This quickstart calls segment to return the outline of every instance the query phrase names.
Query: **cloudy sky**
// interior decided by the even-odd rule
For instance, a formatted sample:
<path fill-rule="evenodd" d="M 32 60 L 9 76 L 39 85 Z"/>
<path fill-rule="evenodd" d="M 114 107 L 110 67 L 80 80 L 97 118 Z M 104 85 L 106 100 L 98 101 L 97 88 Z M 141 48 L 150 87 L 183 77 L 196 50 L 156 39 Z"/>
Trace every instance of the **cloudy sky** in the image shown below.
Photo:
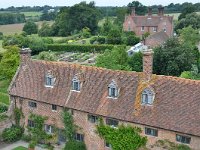
<path fill-rule="evenodd" d="M 36 6 L 40 5 L 41 6 L 45 5 L 56 6 L 71 6 L 84 0 L 0 0 L 0 8 L 4 8 L 12 6 Z M 141 3 L 147 6 L 155 4 L 167 5 L 171 3 L 180 3 L 189 2 L 196 3 L 200 1 L 198 0 L 139 0 Z M 123 6 L 129 4 L 127 3 L 134 1 L 132 0 L 94 0 L 96 4 L 96 6 Z M 88 2 L 92 0 L 85 0 L 86 1 Z"/>

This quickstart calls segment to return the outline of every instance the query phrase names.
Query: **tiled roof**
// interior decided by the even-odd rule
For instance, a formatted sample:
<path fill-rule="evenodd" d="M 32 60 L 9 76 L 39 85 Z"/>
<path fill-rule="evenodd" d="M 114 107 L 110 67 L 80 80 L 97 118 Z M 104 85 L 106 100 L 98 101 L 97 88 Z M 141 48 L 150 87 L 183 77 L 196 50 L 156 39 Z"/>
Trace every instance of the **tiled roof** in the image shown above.
<path fill-rule="evenodd" d="M 154 26 L 158 26 L 161 22 L 165 21 L 169 21 L 171 24 L 173 20 L 173 17 L 171 16 L 150 16 L 152 17 L 146 16 L 132 16 L 134 21 L 137 27 L 138 26 L 150 26 L 150 27 Z"/>
<path fill-rule="evenodd" d="M 38 101 L 62 106 L 90 113 L 114 118 L 125 121 L 132 122 L 184 133 L 200 136 L 200 91 L 200 81 L 191 80 L 174 77 L 153 75 L 151 81 L 145 83 L 142 79 L 143 73 L 120 71 L 114 71 L 106 69 L 59 62 L 34 61 L 30 60 L 27 64 L 20 67 L 18 74 L 12 84 L 10 90 L 10 95 L 22 97 Z M 147 87 L 154 89 L 155 99 L 152 106 L 141 105 L 141 92 Z M 113 79 L 119 87 L 119 96 L 116 100 L 108 97 L 108 86 L 112 81 Z M 50 70 L 56 79 L 54 87 L 50 88 L 45 87 L 45 74 Z M 73 76 L 76 75 L 80 78 L 81 84 L 80 92 L 76 92 L 71 90 Z"/>

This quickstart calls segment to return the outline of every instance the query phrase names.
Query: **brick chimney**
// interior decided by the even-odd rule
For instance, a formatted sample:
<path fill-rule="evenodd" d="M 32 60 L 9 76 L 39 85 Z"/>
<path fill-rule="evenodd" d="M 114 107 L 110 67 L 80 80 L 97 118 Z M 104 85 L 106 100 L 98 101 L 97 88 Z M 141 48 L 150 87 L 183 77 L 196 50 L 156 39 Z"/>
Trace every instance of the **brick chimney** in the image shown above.
<path fill-rule="evenodd" d="M 152 8 L 150 7 L 148 7 L 148 16 L 152 16 Z"/>
<path fill-rule="evenodd" d="M 29 60 L 30 62 L 31 56 L 31 49 L 29 48 L 22 48 L 20 51 L 20 55 L 21 63 L 24 64 L 28 62 Z"/>
<path fill-rule="evenodd" d="M 136 15 L 135 11 L 135 7 L 133 6 L 130 7 L 131 11 L 131 15 L 134 16 Z"/>
<path fill-rule="evenodd" d="M 145 81 L 149 81 L 151 78 L 151 76 L 153 72 L 153 50 L 151 49 L 149 49 L 146 47 L 147 48 L 142 51 L 143 55 L 143 67 L 144 79 Z"/>
<path fill-rule="evenodd" d="M 158 16 L 163 16 L 164 14 L 164 7 L 160 6 L 158 8 Z"/>

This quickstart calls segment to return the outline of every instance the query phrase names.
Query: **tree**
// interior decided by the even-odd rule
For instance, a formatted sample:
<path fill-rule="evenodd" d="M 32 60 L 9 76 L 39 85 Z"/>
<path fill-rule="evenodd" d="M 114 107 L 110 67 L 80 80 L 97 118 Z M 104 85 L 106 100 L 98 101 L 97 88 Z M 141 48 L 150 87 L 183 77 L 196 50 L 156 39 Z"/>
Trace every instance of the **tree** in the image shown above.
<path fill-rule="evenodd" d="M 199 56 L 195 54 L 199 52 L 198 51 L 187 45 L 183 45 L 179 42 L 178 38 L 171 38 L 162 46 L 158 47 L 154 49 L 154 62 L 153 69 L 155 74 L 164 75 L 180 76 L 180 75 L 183 71 L 187 71 L 191 70 L 193 64 L 197 64 L 198 57 Z"/>
<path fill-rule="evenodd" d="M 182 29 L 183 30 L 178 30 L 179 34 L 180 34 L 180 38 L 183 44 L 190 45 L 191 47 L 195 47 L 199 42 L 200 40 L 200 36 L 199 31 L 192 28 L 192 26 L 189 26 Z"/>
<path fill-rule="evenodd" d="M 85 38 L 89 38 L 91 36 L 91 32 L 89 28 L 86 27 L 82 29 L 82 36 Z"/>
<path fill-rule="evenodd" d="M 27 21 L 29 22 L 26 22 L 23 28 L 23 31 L 27 33 L 29 35 L 33 34 L 37 34 L 38 30 L 38 26 L 32 21 Z"/>
<path fill-rule="evenodd" d="M 191 71 L 186 71 L 182 72 L 180 77 L 188 79 L 199 80 L 200 80 L 200 73 L 198 67 L 195 65 L 193 65 Z"/>
<path fill-rule="evenodd" d="M 99 12 L 96 8 L 93 1 L 88 4 L 86 2 L 82 2 L 80 3 L 75 5 L 69 8 L 66 7 L 62 8 L 61 9 L 56 19 L 55 24 L 54 26 L 58 29 L 54 28 L 55 34 L 62 36 L 64 36 L 72 34 L 75 30 L 79 31 L 86 27 L 88 27 L 91 31 L 92 34 L 96 32 L 98 25 L 99 16 Z"/>
<path fill-rule="evenodd" d="M 179 31 L 177 30 L 190 26 L 194 29 L 199 29 L 200 27 L 200 15 L 199 15 L 196 13 L 193 13 L 186 15 L 186 17 L 178 21 L 178 22 L 175 27 L 175 31 Z"/>
<path fill-rule="evenodd" d="M 104 22 L 102 27 L 101 30 L 101 34 L 107 36 L 108 34 L 111 30 L 113 26 L 112 22 L 111 21 L 107 16 L 105 21 L 106 22 Z"/>
<path fill-rule="evenodd" d="M 15 74 L 17 69 L 19 65 L 19 59 L 20 61 L 19 54 L 19 48 L 14 46 L 6 47 L 6 50 L 3 54 L 3 56 L 0 62 L 0 70 L 1 70 L 0 74 L 2 78 L 5 78 L 11 80 L 14 75 Z"/>
<path fill-rule="evenodd" d="M 38 31 L 38 35 L 42 37 L 44 37 L 51 36 L 52 35 L 52 31 L 51 27 L 48 23 L 44 22 L 41 27 Z"/>
<path fill-rule="evenodd" d="M 125 48 L 115 47 L 112 51 L 108 50 L 105 51 L 104 54 L 101 55 L 97 57 L 96 66 L 105 68 L 109 69 L 118 70 L 131 70 L 131 69 L 128 64 L 128 57 L 127 52 L 123 49 Z"/>
<path fill-rule="evenodd" d="M 182 11 L 178 18 L 178 20 L 180 20 L 186 17 L 186 15 L 191 13 L 195 12 L 195 7 L 192 3 L 188 3 L 185 5 L 187 5 Z"/>
<path fill-rule="evenodd" d="M 107 43 L 110 44 L 121 44 L 122 42 L 121 32 L 119 28 L 115 27 L 113 29 L 112 28 L 108 34 L 107 39 Z"/>
<path fill-rule="evenodd" d="M 140 38 L 136 36 L 134 32 L 123 32 L 122 35 L 123 43 L 127 45 L 132 46 L 140 42 Z"/>
<path fill-rule="evenodd" d="M 133 56 L 129 57 L 128 59 L 128 63 L 129 65 L 132 69 L 132 71 L 141 72 L 142 72 L 143 66 L 143 54 L 140 52 L 136 53 L 134 53 Z"/>
<path fill-rule="evenodd" d="M 136 14 L 139 15 L 145 15 L 147 11 L 147 7 L 143 5 L 143 4 L 138 1 L 134 1 L 130 3 L 129 2 L 128 7 L 135 7 Z"/>

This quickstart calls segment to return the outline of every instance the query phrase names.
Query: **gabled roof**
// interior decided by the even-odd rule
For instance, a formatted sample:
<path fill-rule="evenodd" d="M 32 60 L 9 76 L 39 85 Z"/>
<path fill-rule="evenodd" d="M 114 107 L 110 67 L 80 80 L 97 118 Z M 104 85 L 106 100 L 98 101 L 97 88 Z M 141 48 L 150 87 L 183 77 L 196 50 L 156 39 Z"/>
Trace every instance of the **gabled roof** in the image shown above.
<path fill-rule="evenodd" d="M 162 22 L 164 22 L 169 21 L 172 25 L 173 19 L 173 17 L 171 16 L 131 16 L 131 15 L 128 17 L 132 17 L 134 22 L 136 25 L 137 26 L 151 26 L 149 27 L 157 26 Z"/>
<path fill-rule="evenodd" d="M 10 88 L 10 95 L 17 96 L 37 101 L 53 104 L 70 108 L 90 113 L 114 118 L 126 121 L 175 131 L 188 134 L 200 136 L 200 125 L 200 81 L 189 80 L 175 77 L 152 75 L 151 81 L 147 82 L 143 81 L 143 73 L 120 71 L 115 71 L 101 68 L 85 66 L 60 62 L 35 61 L 31 60 L 24 65 L 21 65 L 19 71 Z M 141 105 L 141 92 L 148 87 L 154 90 L 155 96 L 154 102 L 152 106 Z M 108 97 L 108 86 L 113 80 L 115 80 L 119 89 L 119 96 L 116 100 Z M 50 70 L 53 72 L 54 77 L 56 78 L 54 88 L 49 88 L 45 87 L 45 73 Z M 81 85 L 80 92 L 72 91 L 71 89 L 72 79 L 77 73 L 81 78 Z"/>

